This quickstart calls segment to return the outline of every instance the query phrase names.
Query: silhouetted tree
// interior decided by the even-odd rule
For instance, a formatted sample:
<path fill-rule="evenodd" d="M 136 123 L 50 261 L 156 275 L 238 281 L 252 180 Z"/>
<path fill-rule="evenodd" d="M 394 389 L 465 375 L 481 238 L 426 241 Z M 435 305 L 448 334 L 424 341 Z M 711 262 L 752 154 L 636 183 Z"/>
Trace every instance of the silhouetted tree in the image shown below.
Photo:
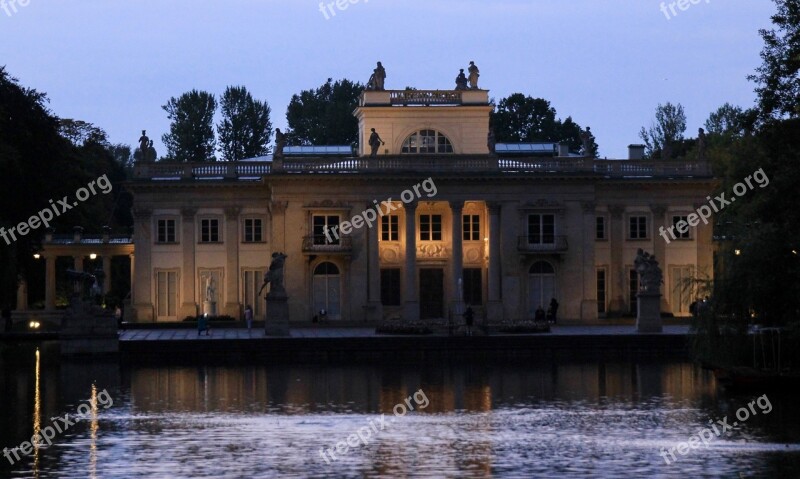
<path fill-rule="evenodd" d="M 226 161 L 234 161 L 266 155 L 269 150 L 268 145 L 272 135 L 272 124 L 270 120 L 271 110 L 268 103 L 255 100 L 244 86 L 229 86 L 225 91 L 220 102 L 222 118 L 217 128 L 222 156 Z"/>
<path fill-rule="evenodd" d="M 286 133 L 288 142 L 304 145 L 350 145 L 358 141 L 358 121 L 353 114 L 353 110 L 357 107 L 360 95 L 365 85 L 345 79 L 334 82 L 329 78 L 326 83 L 316 89 L 304 90 L 299 94 L 293 95 L 287 109 L 286 115 L 289 129 Z"/>
<path fill-rule="evenodd" d="M 186 162 L 216 161 L 214 154 L 216 144 L 213 123 L 213 117 L 217 108 L 217 103 L 213 94 L 204 91 L 192 90 L 177 98 L 172 97 L 162 108 L 168 113 L 168 117 L 171 121 L 170 132 L 161 137 L 167 149 L 167 156 L 171 161 Z"/>

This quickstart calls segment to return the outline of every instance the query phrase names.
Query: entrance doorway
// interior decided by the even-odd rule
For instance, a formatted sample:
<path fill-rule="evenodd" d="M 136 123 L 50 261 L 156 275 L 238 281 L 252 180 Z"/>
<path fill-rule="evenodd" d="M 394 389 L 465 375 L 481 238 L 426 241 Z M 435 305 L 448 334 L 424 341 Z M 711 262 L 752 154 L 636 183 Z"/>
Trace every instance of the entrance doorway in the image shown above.
<path fill-rule="evenodd" d="M 425 268 L 420 269 L 419 284 L 420 290 L 419 294 L 420 300 L 420 319 L 428 319 L 443 318 L 444 304 L 444 290 L 443 286 L 444 274 L 443 269 L 439 268 Z"/>
<path fill-rule="evenodd" d="M 546 311 L 551 300 L 556 295 L 555 288 L 555 272 L 553 267 L 549 262 L 543 261 L 537 261 L 531 267 L 529 271 L 529 308 L 530 316 L 533 317 L 537 308 L 541 306 Z"/>

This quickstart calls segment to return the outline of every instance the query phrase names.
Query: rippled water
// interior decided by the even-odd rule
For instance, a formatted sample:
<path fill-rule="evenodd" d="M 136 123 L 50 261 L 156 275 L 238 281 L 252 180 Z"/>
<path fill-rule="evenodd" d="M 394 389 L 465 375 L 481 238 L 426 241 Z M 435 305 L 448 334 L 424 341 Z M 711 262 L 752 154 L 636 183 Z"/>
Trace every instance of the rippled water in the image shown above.
<path fill-rule="evenodd" d="M 431 364 L 424 366 L 263 366 L 121 367 L 115 363 L 63 363 L 52 346 L 42 347 L 38 359 L 33 346 L 4 350 L 0 366 L 1 414 L 0 437 L 2 447 L 14 447 L 51 423 L 50 417 L 72 414 L 92 396 L 106 390 L 114 404 L 106 410 L 100 400 L 78 423 L 12 467 L 4 457 L 0 477 L 80 478 L 199 477 L 632 477 L 800 477 L 800 420 L 795 397 L 772 392 L 767 395 L 773 410 L 767 414 L 754 405 L 756 413 L 728 433 L 666 465 L 659 451 L 686 440 L 710 422 L 733 414 L 757 395 L 733 396 L 718 388 L 709 374 L 687 363 L 619 362 L 577 362 L 530 364 Z M 338 455 L 335 446 L 360 430 L 366 441 Z M 330 448 L 337 457 L 324 459 L 319 451 Z"/>

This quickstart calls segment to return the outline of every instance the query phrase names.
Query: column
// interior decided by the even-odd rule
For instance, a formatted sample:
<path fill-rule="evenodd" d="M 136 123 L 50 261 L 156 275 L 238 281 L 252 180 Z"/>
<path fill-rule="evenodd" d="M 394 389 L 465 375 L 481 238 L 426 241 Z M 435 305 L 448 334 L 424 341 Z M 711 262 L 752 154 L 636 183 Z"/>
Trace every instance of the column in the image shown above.
<path fill-rule="evenodd" d="M 368 256 L 367 273 L 368 278 L 367 321 L 379 321 L 383 319 L 382 304 L 380 295 L 381 289 L 381 285 L 379 247 L 379 238 L 380 218 L 377 224 L 367 228 L 367 252 Z M 366 208 L 372 207 L 372 203 L 367 203 Z"/>
<path fill-rule="evenodd" d="M 136 293 L 135 284 L 135 254 L 129 254 L 130 268 L 130 291 L 129 295 L 131 299 L 131 304 Z"/>
<path fill-rule="evenodd" d="M 132 289 L 136 285 L 132 297 L 132 313 L 129 317 L 136 322 L 154 322 L 155 320 L 152 292 L 153 273 L 151 263 L 151 251 L 153 242 L 152 233 L 152 210 L 146 208 L 136 207 L 133 212 L 134 218 L 134 243 L 136 247 L 135 262 L 132 266 Z"/>
<path fill-rule="evenodd" d="M 625 306 L 625 283 L 627 276 L 623 262 L 623 250 L 625 229 L 623 224 L 624 206 L 618 205 L 613 205 L 608 207 L 611 215 L 610 236 L 610 263 L 608 271 L 607 285 L 609 298 L 608 312 L 612 314 L 620 314 L 624 312 Z"/>
<path fill-rule="evenodd" d="M 581 306 L 581 320 L 598 320 L 598 315 L 597 280 L 595 252 L 596 244 L 596 204 L 593 202 L 584 202 L 581 204 L 583 213 L 582 257 L 583 267 L 583 296 Z"/>
<path fill-rule="evenodd" d="M 102 258 L 102 266 L 105 276 L 103 284 L 103 294 L 108 294 L 110 290 L 111 280 L 111 255 L 103 255 Z"/>
<path fill-rule="evenodd" d="M 501 239 L 500 235 L 501 227 L 500 219 L 501 203 L 497 202 L 486 202 L 488 212 L 489 222 L 489 251 L 488 274 L 488 292 L 487 313 L 486 320 L 499 321 L 503 319 L 503 310 L 500 287 L 501 279 Z"/>
<path fill-rule="evenodd" d="M 56 309 L 56 261 L 57 257 L 55 256 L 48 255 L 43 257 L 45 264 L 46 273 L 45 278 L 45 310 L 51 311 Z"/>
<path fill-rule="evenodd" d="M 406 203 L 404 207 L 405 213 L 405 257 L 404 270 L 403 293 L 403 321 L 419 320 L 420 314 L 418 296 L 418 276 L 416 260 L 416 213 L 417 203 Z"/>
<path fill-rule="evenodd" d="M 226 249 L 225 294 L 225 303 L 224 310 L 226 314 L 235 318 L 239 318 L 242 313 L 242 307 L 239 300 L 239 279 L 240 275 L 239 268 L 239 248 L 240 242 L 239 233 L 240 229 L 239 224 L 239 217 L 241 210 L 241 206 L 233 206 L 225 209 L 225 219 L 226 229 L 224 238 Z"/>
<path fill-rule="evenodd" d="M 450 307 L 452 314 L 456 315 L 460 315 L 465 311 L 463 292 L 463 220 L 462 218 L 464 201 L 450 201 L 452 229 L 452 247 L 451 270 L 451 291 L 452 299 Z"/>
<path fill-rule="evenodd" d="M 196 233 L 195 217 L 197 210 L 196 208 L 183 208 L 181 211 L 181 234 L 179 239 L 183 256 L 181 275 L 181 304 L 178 314 L 179 319 L 189 316 L 197 316 L 198 312 L 198 308 L 196 294 L 196 286 L 197 278 L 195 261 Z"/>
<path fill-rule="evenodd" d="M 665 251 L 666 247 L 666 243 L 659 234 L 659 226 L 665 226 L 665 214 L 667 209 L 666 205 L 654 204 L 649 206 L 652 213 L 653 223 L 651 232 L 653 239 L 653 253 L 659 263 L 665 278 L 667 278 L 667 264 Z M 662 285 L 662 294 L 660 300 L 660 311 L 665 312 L 670 311 L 670 307 L 667 301 L 667 290 L 666 285 Z"/>

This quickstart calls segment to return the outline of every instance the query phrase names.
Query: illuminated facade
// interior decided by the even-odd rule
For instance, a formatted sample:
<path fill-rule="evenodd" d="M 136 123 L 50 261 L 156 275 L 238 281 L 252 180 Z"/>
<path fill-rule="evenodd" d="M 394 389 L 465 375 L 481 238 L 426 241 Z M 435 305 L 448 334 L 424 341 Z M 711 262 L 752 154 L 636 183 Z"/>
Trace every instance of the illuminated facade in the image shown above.
<path fill-rule="evenodd" d="M 461 313 L 467 304 L 491 321 L 529 318 L 537 308 L 557 298 L 560 318 L 600 323 L 605 316 L 635 311 L 636 278 L 632 266 L 639 247 L 655 254 L 664 271 L 662 311 L 687 316 L 690 299 L 679 286 L 680 280 L 699 271 L 712 273 L 711 226 L 702 224 L 667 245 L 658 232 L 691 214 L 715 186 L 709 167 L 704 161 L 601 160 L 571 153 L 558 144 L 501 145 L 491 154 L 487 143 L 491 107 L 486 90 L 446 91 L 365 91 L 354 113 L 359 120 L 359 151 L 334 147 L 287 147 L 282 157 L 230 163 L 177 164 L 140 162 L 128 187 L 133 193 L 135 258 L 132 300 L 136 322 L 173 321 L 203 313 L 210 277 L 218 313 L 239 318 L 248 303 L 260 317 L 266 307 L 257 294 L 274 251 L 287 254 L 284 273 L 292 322 L 308 322 L 324 308 L 330 321 L 376 321 L 387 318 L 431 320 Z M 369 138 L 374 128 L 383 141 L 374 157 L 370 156 Z"/>

